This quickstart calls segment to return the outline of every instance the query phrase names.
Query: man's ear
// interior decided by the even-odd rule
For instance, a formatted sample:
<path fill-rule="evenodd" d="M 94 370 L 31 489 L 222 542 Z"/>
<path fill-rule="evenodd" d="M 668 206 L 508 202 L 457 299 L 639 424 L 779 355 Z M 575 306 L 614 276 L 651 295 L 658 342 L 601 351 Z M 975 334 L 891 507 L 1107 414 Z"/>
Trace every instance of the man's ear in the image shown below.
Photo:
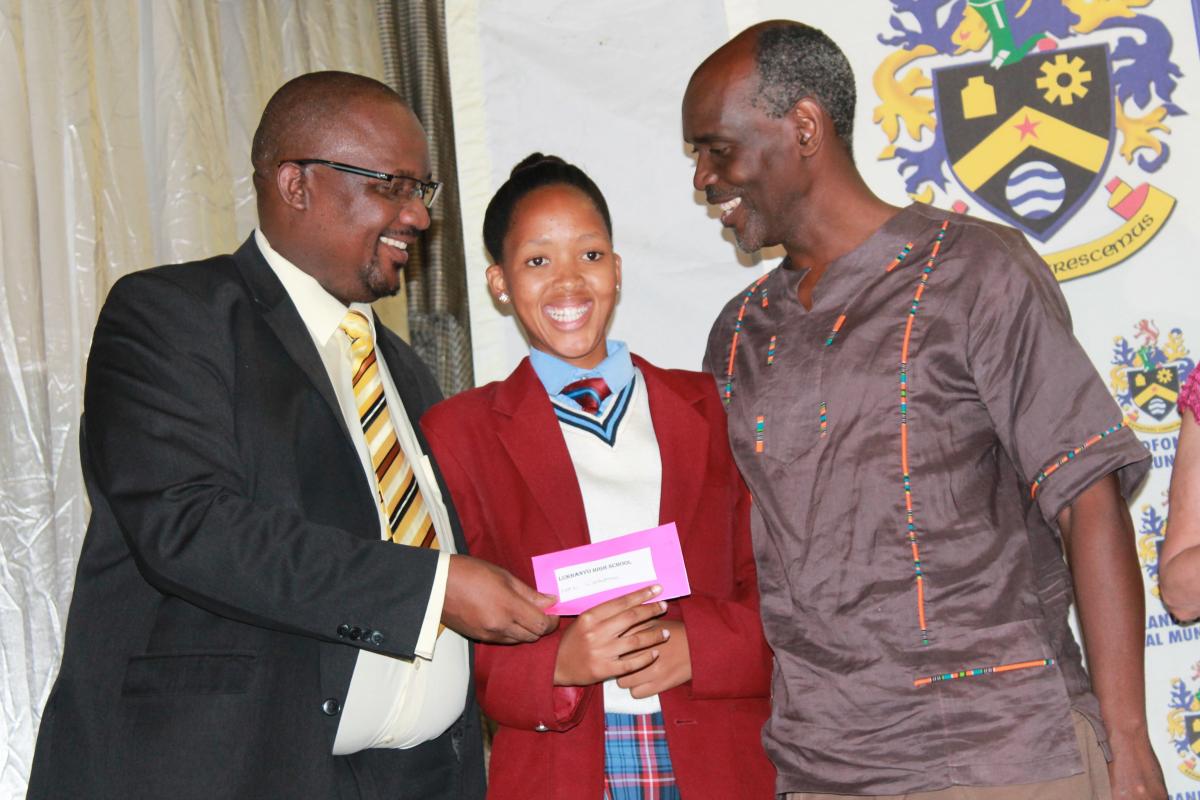
<path fill-rule="evenodd" d="M 304 210 L 309 206 L 308 191 L 305 171 L 300 165 L 290 162 L 284 162 L 276 171 L 275 187 L 284 204 L 298 211 Z"/>
<path fill-rule="evenodd" d="M 804 97 L 795 103 L 788 113 L 795 141 L 801 156 L 808 157 L 817 152 L 828 132 L 831 121 L 823 107 L 813 97 Z"/>

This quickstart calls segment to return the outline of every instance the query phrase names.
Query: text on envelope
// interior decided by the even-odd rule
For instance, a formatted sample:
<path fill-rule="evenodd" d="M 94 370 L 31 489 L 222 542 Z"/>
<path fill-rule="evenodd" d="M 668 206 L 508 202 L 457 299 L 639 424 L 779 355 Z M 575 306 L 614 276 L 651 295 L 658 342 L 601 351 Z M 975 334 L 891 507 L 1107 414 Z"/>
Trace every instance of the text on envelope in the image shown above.
<path fill-rule="evenodd" d="M 600 592 L 615 586 L 629 586 L 657 580 L 650 548 L 645 547 L 607 557 L 554 569 L 560 602 L 566 602 Z"/>

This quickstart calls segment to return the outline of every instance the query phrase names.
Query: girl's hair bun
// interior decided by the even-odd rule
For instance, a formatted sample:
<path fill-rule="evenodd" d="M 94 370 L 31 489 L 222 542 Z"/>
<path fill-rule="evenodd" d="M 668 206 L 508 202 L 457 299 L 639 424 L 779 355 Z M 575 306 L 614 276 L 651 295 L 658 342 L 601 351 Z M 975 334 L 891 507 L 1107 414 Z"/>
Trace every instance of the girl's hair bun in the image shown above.
<path fill-rule="evenodd" d="M 545 165 L 565 166 L 567 163 L 560 157 L 553 155 L 545 155 L 540 152 L 535 152 L 527 156 L 514 166 L 509 177 L 515 177 L 518 173 Z"/>

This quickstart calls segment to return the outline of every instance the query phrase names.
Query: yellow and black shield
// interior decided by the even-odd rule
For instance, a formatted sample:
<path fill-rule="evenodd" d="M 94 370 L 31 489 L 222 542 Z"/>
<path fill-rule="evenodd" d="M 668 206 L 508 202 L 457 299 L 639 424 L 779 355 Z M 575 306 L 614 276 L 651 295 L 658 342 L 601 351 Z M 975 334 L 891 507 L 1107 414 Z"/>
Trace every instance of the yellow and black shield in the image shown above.
<path fill-rule="evenodd" d="M 1040 51 L 996 70 L 986 61 L 934 70 L 933 79 L 941 136 L 952 173 L 973 198 L 1004 220 L 1044 242 L 1066 222 L 1095 189 L 1112 151 L 1114 105 L 1108 48 L 1102 44 L 1075 48 Z"/>

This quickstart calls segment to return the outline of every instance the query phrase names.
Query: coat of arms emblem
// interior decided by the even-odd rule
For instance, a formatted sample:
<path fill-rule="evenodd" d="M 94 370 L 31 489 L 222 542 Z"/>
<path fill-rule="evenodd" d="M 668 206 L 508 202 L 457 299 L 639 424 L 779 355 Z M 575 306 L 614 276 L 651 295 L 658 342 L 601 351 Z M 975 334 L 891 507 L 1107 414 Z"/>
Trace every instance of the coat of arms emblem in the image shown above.
<path fill-rule="evenodd" d="M 937 69 L 933 72 L 934 94 L 950 169 L 969 195 L 1003 220 L 1043 242 L 1068 220 L 1096 187 L 1110 158 L 1113 126 L 1108 48 L 1104 44 L 1039 53 L 995 70 L 987 60 Z"/>
<path fill-rule="evenodd" d="M 1117 336 L 1114 342 L 1110 382 L 1114 395 L 1125 414 L 1130 428 L 1145 433 L 1168 433 L 1180 427 L 1177 404 L 1180 389 L 1195 365 L 1184 342 L 1182 329 L 1176 328 L 1168 331 L 1165 341 L 1161 341 L 1160 331 L 1153 320 L 1142 320 L 1136 325 L 1133 340 Z"/>
<path fill-rule="evenodd" d="M 1170 218 L 1176 199 L 1149 181 L 1171 158 L 1169 118 L 1186 113 L 1173 99 L 1183 72 L 1172 59 L 1173 39 L 1169 24 L 1144 8 L 1150 0 L 891 0 L 890 30 L 877 40 L 894 48 L 877 67 L 871 79 L 879 100 L 872 117 L 888 140 L 878 159 L 893 160 L 909 197 L 963 212 L 979 209 L 1029 234 L 1060 282 L 1088 275 L 1120 264 L 1156 236 Z"/>

